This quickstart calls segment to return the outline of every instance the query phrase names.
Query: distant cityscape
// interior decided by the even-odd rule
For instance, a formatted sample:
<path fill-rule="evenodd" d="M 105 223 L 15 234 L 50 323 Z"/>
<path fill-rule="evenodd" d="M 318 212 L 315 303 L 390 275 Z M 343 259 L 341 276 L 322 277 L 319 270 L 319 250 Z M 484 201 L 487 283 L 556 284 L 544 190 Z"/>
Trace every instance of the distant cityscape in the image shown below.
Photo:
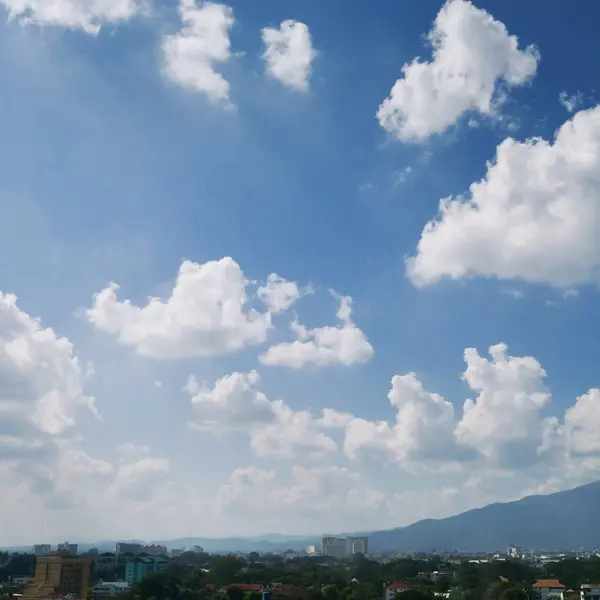
<path fill-rule="evenodd" d="M 206 554 L 202 546 L 168 548 L 165 544 L 149 544 L 138 542 L 117 542 L 114 551 L 101 552 L 97 547 L 78 553 L 78 544 L 66 541 L 56 545 L 55 549 L 49 544 L 35 544 L 28 553 L 1 553 L 0 572 L 13 561 L 31 565 L 33 572 L 29 574 L 13 573 L 3 581 L 0 577 L 0 598 L 12 598 L 16 600 L 83 600 L 99 598 L 116 598 L 125 594 L 150 577 L 164 574 L 174 565 L 190 567 L 202 574 L 210 573 L 211 557 L 214 565 L 215 555 Z M 503 553 L 461 554 L 457 552 L 440 554 L 423 552 L 388 554 L 369 554 L 369 536 L 323 536 L 320 546 L 311 545 L 300 551 L 291 549 L 269 553 L 247 552 L 223 553 L 217 556 L 243 560 L 238 564 L 238 574 L 249 573 L 251 565 L 275 564 L 282 568 L 298 569 L 310 563 L 327 570 L 345 564 L 348 571 L 356 560 L 385 566 L 398 561 L 420 561 L 425 567 L 433 561 L 439 568 L 417 572 L 417 579 L 435 587 L 444 578 L 451 582 L 456 576 L 456 569 L 471 565 L 475 567 L 519 563 L 538 570 L 570 560 L 596 560 L 600 568 L 600 552 L 526 553 L 513 544 Z M 578 590 L 568 589 L 559 579 L 540 578 L 530 585 L 536 600 L 600 600 L 600 583 L 580 583 Z M 215 593 L 220 589 L 224 593 L 232 587 L 252 596 L 260 591 L 263 600 L 269 600 L 271 593 L 290 591 L 283 583 L 234 582 L 219 589 L 216 583 L 205 583 L 205 590 Z M 381 600 L 394 600 L 396 596 L 414 588 L 404 581 L 385 582 Z M 431 589 L 431 597 L 450 598 L 452 590 L 449 583 L 447 590 Z M 501 583 L 508 584 L 509 580 L 503 576 L 498 576 Z M 360 584 L 354 577 L 349 583 Z M 526 600 L 535 600 L 528 595 Z"/>

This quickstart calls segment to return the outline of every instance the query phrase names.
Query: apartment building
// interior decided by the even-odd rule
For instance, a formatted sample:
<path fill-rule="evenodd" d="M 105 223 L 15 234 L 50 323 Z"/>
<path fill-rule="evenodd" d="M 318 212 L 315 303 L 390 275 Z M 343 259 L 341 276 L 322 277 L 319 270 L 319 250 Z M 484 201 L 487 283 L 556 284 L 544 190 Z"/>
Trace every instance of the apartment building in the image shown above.
<path fill-rule="evenodd" d="M 33 554 L 37 557 L 42 557 L 46 556 L 50 553 L 51 549 L 51 545 L 49 544 L 37 544 L 33 546 L 32 550 Z"/>
<path fill-rule="evenodd" d="M 88 592 L 92 558 L 74 556 L 66 552 L 50 552 L 48 556 L 37 558 L 33 579 L 28 584 L 24 592 L 24 600 L 35 600 L 57 594 L 71 595 L 76 598 L 85 599 Z"/>
<path fill-rule="evenodd" d="M 78 544 L 73 544 L 67 541 L 62 543 L 58 544 L 57 549 L 60 552 L 68 552 L 73 555 L 77 555 L 78 551 Z"/>
<path fill-rule="evenodd" d="M 134 585 L 149 575 L 165 571 L 168 565 L 168 560 L 162 557 L 156 556 L 138 556 L 126 561 L 125 566 L 125 581 L 130 585 Z"/>
<path fill-rule="evenodd" d="M 322 538 L 322 552 L 325 556 L 329 556 L 337 558 L 341 558 L 354 555 L 359 553 L 368 554 L 368 537 L 364 536 L 356 536 L 340 537 L 326 536 Z"/>

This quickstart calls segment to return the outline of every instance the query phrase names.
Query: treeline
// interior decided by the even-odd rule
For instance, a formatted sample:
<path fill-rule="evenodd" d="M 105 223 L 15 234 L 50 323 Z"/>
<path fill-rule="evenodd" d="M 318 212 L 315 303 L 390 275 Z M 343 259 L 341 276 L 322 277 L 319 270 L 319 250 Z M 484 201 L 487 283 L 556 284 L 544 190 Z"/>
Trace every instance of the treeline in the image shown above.
<path fill-rule="evenodd" d="M 449 594 L 451 600 L 534 600 L 535 596 L 532 586 L 537 579 L 550 578 L 560 579 L 567 588 L 578 590 L 581 583 L 600 583 L 600 559 L 570 559 L 547 565 L 541 568 L 518 561 L 494 561 L 486 563 L 464 563 L 460 565 L 448 565 L 438 558 L 423 561 L 407 559 L 400 559 L 382 563 L 359 556 L 349 562 L 327 561 L 322 557 L 306 557 L 285 561 L 279 556 L 268 557 L 250 556 L 248 560 L 232 556 L 198 556 L 192 561 L 184 556 L 172 560 L 167 571 L 147 578 L 121 596 L 119 600 L 209 600 L 224 592 L 229 600 L 253 600 L 261 594 L 257 591 L 245 592 L 234 584 L 257 584 L 267 587 L 280 583 L 285 591 L 275 592 L 274 597 L 295 600 L 382 600 L 386 584 L 402 581 L 410 587 L 410 591 L 402 593 L 402 600 L 431 600 L 441 593 Z"/>

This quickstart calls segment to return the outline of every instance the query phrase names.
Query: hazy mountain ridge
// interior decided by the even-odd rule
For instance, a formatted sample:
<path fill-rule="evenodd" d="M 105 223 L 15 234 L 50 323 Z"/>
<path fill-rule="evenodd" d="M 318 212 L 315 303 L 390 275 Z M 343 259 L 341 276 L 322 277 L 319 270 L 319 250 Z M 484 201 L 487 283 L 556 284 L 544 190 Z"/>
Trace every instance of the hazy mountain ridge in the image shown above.
<path fill-rule="evenodd" d="M 569 490 L 546 495 L 530 496 L 514 502 L 492 504 L 442 519 L 426 519 L 405 527 L 384 531 L 372 532 L 370 539 L 370 548 L 374 551 L 449 551 L 455 549 L 463 551 L 505 551 L 510 544 L 514 544 L 525 550 L 562 550 L 584 548 L 591 549 L 600 547 L 600 481 Z"/>
<path fill-rule="evenodd" d="M 510 544 L 514 544 L 525 550 L 569 550 L 581 548 L 592 549 L 600 547 L 600 481 L 569 490 L 546 495 L 529 496 L 517 501 L 506 503 L 496 503 L 441 519 L 425 519 L 404 527 L 368 533 L 370 552 L 447 551 L 505 551 Z M 188 537 L 154 541 L 171 548 L 202 546 L 206 552 L 276 552 L 288 549 L 302 550 L 311 545 L 320 545 L 320 536 L 299 536 L 276 534 L 267 534 L 263 536 L 220 538 Z M 79 548 L 82 552 L 96 546 L 100 551 L 114 551 L 117 541 L 104 540 L 94 543 L 80 543 Z M 31 547 L 17 546 L 8 548 L 14 551 L 30 551 Z"/>

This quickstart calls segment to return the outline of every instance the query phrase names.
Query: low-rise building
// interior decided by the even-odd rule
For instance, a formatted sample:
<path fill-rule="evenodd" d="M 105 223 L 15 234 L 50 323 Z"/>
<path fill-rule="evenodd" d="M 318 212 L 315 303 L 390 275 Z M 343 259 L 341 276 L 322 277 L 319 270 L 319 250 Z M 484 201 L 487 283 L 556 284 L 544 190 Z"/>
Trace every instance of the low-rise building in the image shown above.
<path fill-rule="evenodd" d="M 581 585 L 581 590 L 580 592 L 581 600 L 600 600 L 600 584 L 593 584 L 587 583 Z"/>
<path fill-rule="evenodd" d="M 400 582 L 393 582 L 395 583 L 388 584 L 385 589 L 385 600 L 394 600 L 397 595 L 409 589 L 409 587 L 406 583 Z"/>
<path fill-rule="evenodd" d="M 532 586 L 534 590 L 538 595 L 539 600 L 563 600 L 563 598 L 565 587 L 559 580 L 551 579 L 543 579 L 541 580 L 537 580 Z"/>

